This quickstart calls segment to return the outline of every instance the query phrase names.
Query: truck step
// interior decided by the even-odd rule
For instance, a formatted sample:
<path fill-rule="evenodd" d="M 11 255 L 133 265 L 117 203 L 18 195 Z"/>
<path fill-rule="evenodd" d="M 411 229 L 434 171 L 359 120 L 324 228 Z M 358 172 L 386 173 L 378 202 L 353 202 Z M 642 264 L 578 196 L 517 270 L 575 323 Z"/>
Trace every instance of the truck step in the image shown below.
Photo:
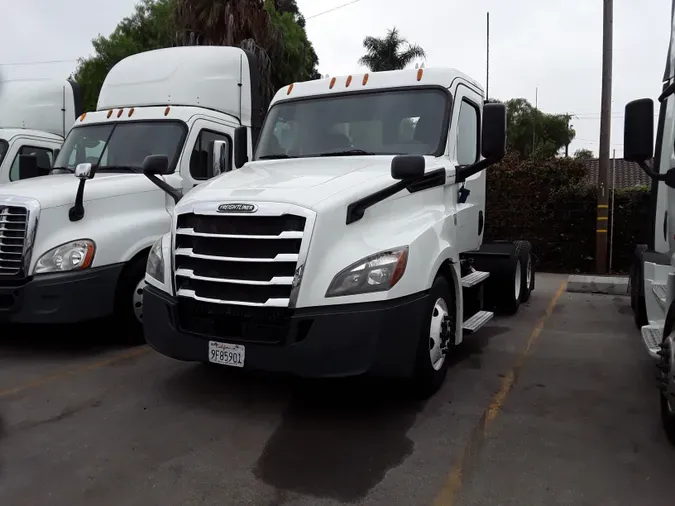
<path fill-rule="evenodd" d="M 470 318 L 463 323 L 463 330 L 465 334 L 469 335 L 474 333 L 482 327 L 492 319 L 494 315 L 494 313 L 487 311 L 479 311 Z"/>
<path fill-rule="evenodd" d="M 465 276 L 461 279 L 461 284 L 463 288 L 470 288 L 477 285 L 485 280 L 490 276 L 490 272 L 484 272 L 475 270 L 469 274 Z"/>
<path fill-rule="evenodd" d="M 667 310 L 666 303 L 667 305 L 667 285 L 664 283 L 652 283 L 652 291 L 656 296 L 658 302 L 662 309 Z"/>
<path fill-rule="evenodd" d="M 646 325 L 641 328 L 641 332 L 642 338 L 649 354 L 655 361 L 661 359 L 658 353 L 663 339 L 663 325 Z"/>

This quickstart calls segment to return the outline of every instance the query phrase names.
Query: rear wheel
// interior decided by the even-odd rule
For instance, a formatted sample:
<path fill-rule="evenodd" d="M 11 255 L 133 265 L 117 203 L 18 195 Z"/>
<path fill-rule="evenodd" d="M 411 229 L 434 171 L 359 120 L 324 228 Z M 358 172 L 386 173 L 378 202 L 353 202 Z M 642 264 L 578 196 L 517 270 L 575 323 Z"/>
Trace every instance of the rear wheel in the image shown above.
<path fill-rule="evenodd" d="M 448 362 L 447 357 L 449 350 L 454 346 L 456 310 L 454 293 L 445 278 L 439 276 L 435 280 L 431 288 L 426 310 L 427 314 L 422 327 L 419 338 L 413 382 L 414 393 L 416 397 L 426 399 L 435 393 L 442 385 L 447 374 Z"/>
<path fill-rule="evenodd" d="M 516 247 L 518 254 L 521 270 L 520 302 L 523 303 L 529 300 L 531 293 L 534 288 L 534 271 L 531 250 L 531 244 L 527 241 L 516 241 Z"/>
<path fill-rule="evenodd" d="M 521 251 L 522 247 L 518 242 L 515 246 L 509 258 L 499 263 L 499 265 L 495 270 L 496 282 L 494 286 L 495 292 L 495 304 L 498 312 L 507 315 L 514 315 L 518 310 L 520 305 L 525 273 L 523 267 Z"/>

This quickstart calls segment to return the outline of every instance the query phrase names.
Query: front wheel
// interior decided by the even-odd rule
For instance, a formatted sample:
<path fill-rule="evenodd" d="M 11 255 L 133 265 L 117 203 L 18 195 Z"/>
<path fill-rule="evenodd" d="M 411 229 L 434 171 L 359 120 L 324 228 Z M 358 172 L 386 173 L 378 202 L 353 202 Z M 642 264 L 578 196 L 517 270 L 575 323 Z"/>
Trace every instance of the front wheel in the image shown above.
<path fill-rule="evenodd" d="M 430 291 L 423 325 L 420 331 L 413 382 L 414 393 L 416 397 L 424 399 L 428 398 L 438 391 L 442 385 L 447 374 L 448 364 L 447 357 L 450 349 L 454 346 L 456 311 L 454 292 L 444 277 L 438 276 L 435 280 Z"/>
<path fill-rule="evenodd" d="M 671 332 L 663 341 L 661 345 L 661 359 L 658 366 L 661 378 L 661 385 L 660 399 L 662 423 L 665 431 L 670 441 L 675 445 L 675 332 Z"/>
<path fill-rule="evenodd" d="M 126 266 L 121 275 L 117 287 L 115 305 L 115 315 L 121 338 L 124 342 L 141 343 L 145 341 L 143 331 L 143 293 L 146 285 L 145 276 L 147 257 L 143 256 L 134 260 Z"/>

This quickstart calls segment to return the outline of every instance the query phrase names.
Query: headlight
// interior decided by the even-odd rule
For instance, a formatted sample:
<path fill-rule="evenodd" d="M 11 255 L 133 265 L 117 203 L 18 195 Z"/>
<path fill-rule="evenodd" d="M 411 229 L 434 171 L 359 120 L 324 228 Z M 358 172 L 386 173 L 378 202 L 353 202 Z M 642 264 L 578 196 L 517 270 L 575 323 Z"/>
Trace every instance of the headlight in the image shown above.
<path fill-rule="evenodd" d="M 164 284 L 164 261 L 162 251 L 162 237 L 155 242 L 150 251 L 147 262 L 146 271 L 147 275 Z"/>
<path fill-rule="evenodd" d="M 94 256 L 95 248 L 94 241 L 82 239 L 64 244 L 53 249 L 41 256 L 37 262 L 35 269 L 35 274 L 69 271 L 88 268 L 91 264 Z"/>
<path fill-rule="evenodd" d="M 326 293 L 326 297 L 332 297 L 359 294 L 389 290 L 400 280 L 405 271 L 408 254 L 408 246 L 385 251 L 365 258 L 351 265 L 336 275 Z"/>

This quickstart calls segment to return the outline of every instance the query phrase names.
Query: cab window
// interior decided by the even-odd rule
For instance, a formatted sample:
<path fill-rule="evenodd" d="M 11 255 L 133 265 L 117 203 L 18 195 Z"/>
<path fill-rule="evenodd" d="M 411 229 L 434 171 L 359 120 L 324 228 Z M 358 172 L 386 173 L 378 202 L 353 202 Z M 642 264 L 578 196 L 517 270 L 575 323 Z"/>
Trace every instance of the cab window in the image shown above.
<path fill-rule="evenodd" d="M 227 144 L 227 166 L 222 168 L 222 173 L 231 169 L 231 162 L 232 144 L 229 136 L 224 134 L 204 129 L 199 134 L 197 138 L 190 157 L 190 175 L 197 180 L 207 180 L 214 176 L 213 171 L 213 147 L 215 141 L 225 141 Z"/>
<path fill-rule="evenodd" d="M 53 150 L 41 147 L 26 146 L 22 146 L 17 153 L 11 166 L 9 175 L 10 181 L 15 181 L 20 179 L 19 168 L 19 160 L 21 155 L 34 155 L 37 159 L 37 167 L 46 174 L 48 174 L 53 164 Z"/>

